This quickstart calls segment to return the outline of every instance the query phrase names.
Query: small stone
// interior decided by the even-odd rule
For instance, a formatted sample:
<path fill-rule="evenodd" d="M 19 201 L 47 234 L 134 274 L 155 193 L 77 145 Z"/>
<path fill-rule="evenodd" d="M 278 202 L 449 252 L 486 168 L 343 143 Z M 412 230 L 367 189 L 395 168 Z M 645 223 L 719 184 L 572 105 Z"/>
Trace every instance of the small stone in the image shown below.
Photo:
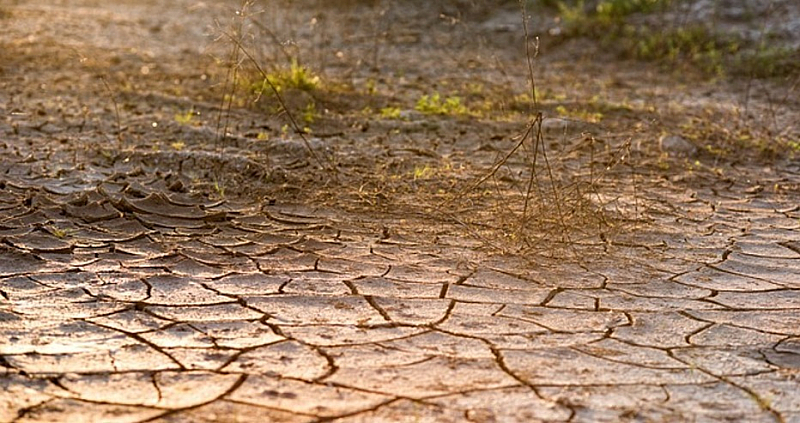
<path fill-rule="evenodd" d="M 665 152 L 672 156 L 683 157 L 687 157 L 696 154 L 698 149 L 693 143 L 678 135 L 664 135 L 659 140 L 659 147 L 662 152 Z"/>

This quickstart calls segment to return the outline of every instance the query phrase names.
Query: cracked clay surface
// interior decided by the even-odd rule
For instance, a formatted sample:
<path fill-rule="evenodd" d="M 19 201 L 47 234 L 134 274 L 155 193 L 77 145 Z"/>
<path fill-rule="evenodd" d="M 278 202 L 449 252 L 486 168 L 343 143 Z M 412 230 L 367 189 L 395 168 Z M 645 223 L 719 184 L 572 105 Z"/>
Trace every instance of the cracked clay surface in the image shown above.
<path fill-rule="evenodd" d="M 5 95 L 0 168 L 0 422 L 11 422 L 531 422 L 702 421 L 800 422 L 800 170 L 795 163 L 769 169 L 743 169 L 726 181 L 698 178 L 689 183 L 657 178 L 639 186 L 641 202 L 651 204 L 651 224 L 607 240 L 596 239 L 579 246 L 582 261 L 537 258 L 535 263 L 485 252 L 466 239 L 398 235 L 399 229 L 366 224 L 359 215 L 319 205 L 231 196 L 214 199 L 190 189 L 192 179 L 140 152 L 110 164 L 102 160 L 76 165 L 67 146 L 43 150 L 44 139 L 72 129 L 71 125 L 9 113 L 28 111 Z M 19 22 L 66 11 L 32 3 L 12 10 Z M 135 33 L 137 9 L 120 12 L 103 9 L 105 19 Z M 7 31 L 3 43 L 25 45 L 26 41 Z M 103 38 L 111 50 L 131 36 Z M 155 53 L 184 55 L 172 43 Z M 16 74 L 9 67 L 1 74 L 9 85 Z M 188 2 L 178 2 L 181 11 L 193 10 Z"/>

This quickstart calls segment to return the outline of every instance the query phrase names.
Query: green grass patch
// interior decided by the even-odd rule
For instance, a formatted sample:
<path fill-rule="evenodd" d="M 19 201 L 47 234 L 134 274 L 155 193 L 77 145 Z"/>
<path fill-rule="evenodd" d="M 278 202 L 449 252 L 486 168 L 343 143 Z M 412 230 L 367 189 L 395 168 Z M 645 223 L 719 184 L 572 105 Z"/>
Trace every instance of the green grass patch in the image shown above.
<path fill-rule="evenodd" d="M 430 95 L 424 95 L 416 102 L 415 110 L 425 114 L 444 115 L 465 115 L 469 114 L 469 110 L 462 102 L 461 97 L 453 96 L 442 98 L 438 92 Z"/>
<path fill-rule="evenodd" d="M 776 131 L 768 127 L 761 126 L 756 122 L 743 122 L 741 116 L 715 113 L 709 110 L 697 116 L 689 117 L 681 126 L 681 135 L 713 156 L 728 159 L 736 157 L 749 157 L 767 159 L 779 157 L 795 158 L 800 152 L 800 143 L 789 127 L 784 131 Z"/>
<path fill-rule="evenodd" d="M 319 88 L 321 81 L 320 77 L 308 68 L 299 64 L 296 60 L 293 59 L 288 69 L 279 69 L 267 75 L 266 80 L 262 80 L 254 83 L 250 86 L 253 92 L 261 93 L 270 91 L 270 82 L 279 92 L 289 89 L 295 89 L 309 92 Z"/>
<path fill-rule="evenodd" d="M 570 1 L 564 0 L 548 2 L 558 10 L 561 18 L 571 31 L 585 31 L 590 32 L 605 27 L 619 25 L 630 15 L 650 13 L 665 10 L 673 4 L 674 0 L 601 0 L 592 8 L 587 6 L 584 0 Z"/>
<path fill-rule="evenodd" d="M 380 110 L 380 117 L 384 119 L 400 119 L 401 115 L 401 109 L 397 107 L 385 107 Z"/>
<path fill-rule="evenodd" d="M 778 77 L 790 75 L 800 70 L 800 62 L 797 57 L 798 53 L 786 48 L 767 46 L 748 46 L 746 41 L 735 35 L 726 35 L 718 34 L 700 24 L 657 31 L 647 28 L 624 27 L 623 43 L 628 45 L 626 50 L 633 52 L 636 58 L 662 62 L 669 65 L 688 64 L 708 74 L 718 76 L 752 76 L 761 78 Z"/>
<path fill-rule="evenodd" d="M 788 76 L 800 71 L 800 51 L 764 44 L 758 45 L 735 33 L 726 34 L 720 33 L 701 23 L 692 23 L 676 25 L 660 19 L 658 24 L 630 24 L 631 16 L 664 12 L 678 4 L 678 0 L 601 0 L 593 7 L 588 7 L 584 1 L 550 0 L 558 10 L 567 36 L 586 36 L 600 40 L 602 46 L 625 57 L 657 62 L 674 69 L 684 70 L 688 67 L 714 77 L 733 76 L 751 76 L 764 78 Z"/>
<path fill-rule="evenodd" d="M 188 111 L 181 113 L 176 113 L 174 117 L 175 121 L 180 124 L 185 125 L 189 125 L 193 122 L 195 114 L 196 113 L 192 110 L 188 110 Z"/>

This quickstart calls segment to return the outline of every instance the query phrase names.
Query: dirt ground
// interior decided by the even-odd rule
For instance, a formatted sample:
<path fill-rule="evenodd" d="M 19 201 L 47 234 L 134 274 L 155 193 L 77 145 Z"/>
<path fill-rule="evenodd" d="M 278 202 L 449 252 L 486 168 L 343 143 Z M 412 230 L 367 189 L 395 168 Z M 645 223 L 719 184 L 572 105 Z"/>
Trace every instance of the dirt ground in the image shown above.
<path fill-rule="evenodd" d="M 517 1 L 321 1 L 221 2 L 128 0 L 107 4 L 90 0 L 0 1 L 0 327 L 0 421 L 368 421 L 799 421 L 800 209 L 800 74 L 771 78 L 710 75 L 687 65 L 632 60 L 595 40 L 565 35 L 555 10 L 530 1 L 527 38 Z M 775 27 L 775 43 L 796 47 L 799 11 L 789 2 L 775 2 L 778 12 L 742 16 L 750 3 L 742 0 L 715 21 L 720 30 L 747 33 Z M 264 85 L 259 68 L 271 76 L 280 96 Z M 703 20 L 706 2 L 693 2 L 693 16 Z"/>

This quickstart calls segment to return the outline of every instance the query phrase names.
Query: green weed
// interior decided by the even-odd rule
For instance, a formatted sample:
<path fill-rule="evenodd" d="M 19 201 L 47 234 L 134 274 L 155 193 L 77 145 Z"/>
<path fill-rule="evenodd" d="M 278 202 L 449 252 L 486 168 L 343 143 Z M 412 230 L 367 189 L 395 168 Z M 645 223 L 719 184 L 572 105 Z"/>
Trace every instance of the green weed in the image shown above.
<path fill-rule="evenodd" d="M 678 2 L 674 0 L 600 0 L 594 8 L 589 8 L 583 0 L 572 1 L 560 0 L 554 2 L 568 36 L 589 36 L 599 39 L 602 45 L 629 57 L 650 61 L 661 62 L 671 67 L 688 64 L 706 74 L 714 76 L 732 76 L 779 77 L 789 75 L 800 70 L 800 63 L 797 59 L 798 51 L 764 44 L 754 45 L 739 34 L 721 34 L 702 24 L 674 25 L 664 21 L 657 27 L 645 24 L 630 24 L 628 16 L 665 11 Z"/>
<path fill-rule="evenodd" d="M 183 113 L 176 113 L 174 117 L 175 121 L 180 124 L 184 125 L 188 125 L 192 123 L 193 119 L 194 119 L 195 113 L 193 110 L 189 110 Z"/>
<path fill-rule="evenodd" d="M 423 166 L 416 166 L 412 173 L 414 180 L 424 179 L 428 179 L 432 177 L 437 172 L 427 164 Z"/>
<path fill-rule="evenodd" d="M 214 182 L 213 188 L 219 198 L 225 198 L 225 186 L 220 183 L 220 181 L 216 180 Z"/>
<path fill-rule="evenodd" d="M 672 2 L 671 0 L 605 0 L 599 2 L 596 8 L 596 12 L 599 19 L 606 22 L 618 22 L 630 15 L 640 13 L 650 13 L 659 10 L 664 9 L 669 6 Z"/>
<path fill-rule="evenodd" d="M 742 156 L 742 152 L 749 152 L 745 156 L 759 156 L 763 158 L 770 158 L 786 156 L 795 157 L 800 151 L 800 145 L 792 135 L 790 130 L 777 132 L 753 123 L 743 122 L 740 116 L 715 113 L 711 111 L 706 111 L 700 115 L 691 117 L 681 125 L 682 136 L 704 149 L 706 153 L 716 157 L 729 158 L 736 156 Z"/>
<path fill-rule="evenodd" d="M 74 233 L 74 229 L 63 229 L 49 224 L 46 228 L 52 235 L 60 239 L 64 239 L 70 237 Z"/>
<path fill-rule="evenodd" d="M 381 109 L 380 110 L 380 114 L 381 118 L 388 119 L 399 119 L 401 116 L 401 109 L 397 107 L 386 107 Z"/>
<path fill-rule="evenodd" d="M 256 93 L 267 92 L 270 90 L 270 82 L 279 91 L 290 89 L 296 89 L 304 91 L 312 91 L 316 89 L 320 86 L 321 78 L 308 68 L 298 63 L 297 60 L 292 60 L 289 68 L 280 70 L 267 74 L 268 81 L 262 80 L 251 85 L 251 90 Z"/>
<path fill-rule="evenodd" d="M 594 112 L 584 109 L 570 110 L 562 105 L 558 105 L 555 110 L 558 115 L 562 117 L 573 118 L 584 121 L 592 123 L 597 123 L 601 122 L 604 116 L 602 112 Z"/>
<path fill-rule="evenodd" d="M 600 0 L 593 9 L 587 7 L 584 0 L 570 1 L 555 1 L 555 6 L 559 11 L 561 19 L 569 26 L 572 31 L 578 31 L 582 29 L 595 30 L 621 24 L 629 15 L 650 13 L 668 8 L 673 2 L 672 0 Z"/>
<path fill-rule="evenodd" d="M 309 102 L 302 111 L 302 119 L 306 124 L 310 124 L 314 122 L 317 118 L 318 114 L 315 103 Z"/>
<path fill-rule="evenodd" d="M 438 92 L 431 95 L 423 95 L 417 102 L 415 109 L 416 110 L 422 113 L 440 115 L 464 115 L 469 114 L 469 110 L 462 102 L 461 98 L 456 96 L 447 97 L 443 99 Z"/>

